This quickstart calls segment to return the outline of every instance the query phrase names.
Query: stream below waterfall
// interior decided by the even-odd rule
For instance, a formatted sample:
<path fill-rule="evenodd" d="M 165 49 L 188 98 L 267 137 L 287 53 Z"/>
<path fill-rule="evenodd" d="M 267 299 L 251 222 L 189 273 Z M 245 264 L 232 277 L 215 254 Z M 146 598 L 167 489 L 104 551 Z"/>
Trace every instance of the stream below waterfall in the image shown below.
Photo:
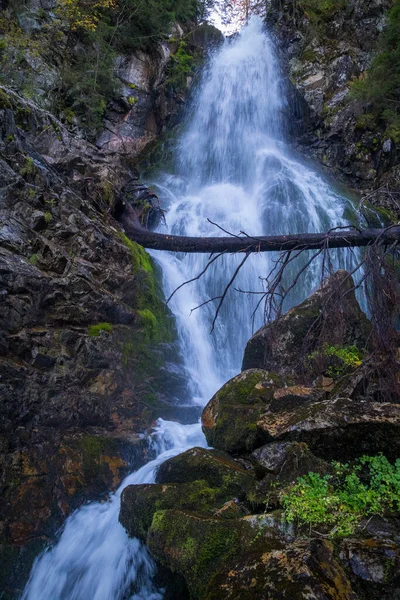
<path fill-rule="evenodd" d="M 202 236 L 225 235 L 210 221 L 235 234 L 244 231 L 251 235 L 261 235 L 321 231 L 346 224 L 343 214 L 346 207 L 351 210 L 351 203 L 337 192 L 314 168 L 295 155 L 285 143 L 285 81 L 280 70 L 271 39 L 259 19 L 254 18 L 241 34 L 223 44 L 210 59 L 204 71 L 190 108 L 188 122 L 177 144 L 175 173 L 160 173 L 154 182 L 166 212 L 166 224 L 159 229 L 179 235 Z M 155 565 L 146 548 L 137 539 L 129 539 L 118 520 L 120 494 L 126 485 L 154 482 L 156 467 L 167 459 L 194 446 L 207 446 L 199 424 L 185 425 L 160 420 L 149 441 L 157 451 L 158 457 L 125 479 L 118 491 L 105 503 L 92 503 L 84 506 L 68 518 L 56 545 L 43 553 L 34 563 L 29 581 L 22 595 L 22 600 L 159 600 L 164 594 L 154 584 Z M 241 259 L 237 256 L 224 255 L 197 281 L 181 289 L 171 300 L 170 307 L 176 320 L 182 359 L 188 375 L 192 403 L 203 406 L 226 381 L 240 371 L 244 348 L 252 333 L 252 312 L 258 297 L 230 291 L 216 324 L 214 334 L 209 334 L 216 306 L 214 301 L 191 313 L 192 309 L 221 293 Z M 164 292 L 168 297 L 177 286 L 201 272 L 207 263 L 207 257 L 200 255 L 178 255 L 153 251 L 152 255 L 162 268 Z M 264 285 L 259 276 L 266 276 L 273 265 L 273 256 L 252 255 L 238 276 L 234 287 L 248 291 L 261 291 Z M 303 300 L 319 283 L 322 269 L 315 260 L 288 297 L 286 308 Z M 351 269 L 352 253 L 337 251 L 332 255 L 333 266 Z M 300 257 L 286 274 L 290 279 L 300 267 Z M 255 327 L 262 325 L 262 310 L 256 318 Z"/>

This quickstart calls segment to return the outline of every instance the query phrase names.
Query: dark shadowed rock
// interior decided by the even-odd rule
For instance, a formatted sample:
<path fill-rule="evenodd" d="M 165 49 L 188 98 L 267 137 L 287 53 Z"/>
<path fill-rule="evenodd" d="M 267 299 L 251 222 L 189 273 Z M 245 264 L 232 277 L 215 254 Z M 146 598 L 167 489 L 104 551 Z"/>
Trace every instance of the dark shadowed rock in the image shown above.
<path fill-rule="evenodd" d="M 311 400 L 300 407 L 292 410 L 283 411 L 269 410 L 264 413 L 257 425 L 273 441 L 295 441 L 307 443 L 314 454 L 325 459 L 347 460 L 366 454 L 372 455 L 382 452 L 389 458 L 397 458 L 400 454 L 400 445 L 397 441 L 400 433 L 400 408 L 399 404 L 381 403 L 370 403 L 342 398 L 316 402 Z"/>
<path fill-rule="evenodd" d="M 249 341 L 246 347 L 243 362 L 243 370 L 254 368 L 272 371 L 282 375 L 289 375 L 299 379 L 310 379 L 311 374 L 307 373 L 306 359 L 326 342 L 333 346 L 355 345 L 362 350 L 366 345 L 370 331 L 370 324 L 362 311 L 356 299 L 352 277 L 342 269 L 326 279 L 318 290 L 300 305 L 293 308 L 276 321 L 261 328 Z"/>
<path fill-rule="evenodd" d="M 293 543 L 282 548 L 267 548 L 260 553 L 245 554 L 230 562 L 228 567 L 218 574 L 213 580 L 208 592 L 204 597 L 205 600 L 281 600 L 285 598 L 290 598 L 294 600 L 355 600 L 359 598 L 354 591 L 344 569 L 335 558 L 333 545 L 328 542 L 320 540 Z"/>
<path fill-rule="evenodd" d="M 207 481 L 209 485 L 214 487 L 221 486 L 228 480 L 239 487 L 245 486 L 248 481 L 252 479 L 252 474 L 251 470 L 247 470 L 239 463 L 223 452 L 196 447 L 166 461 L 158 469 L 156 475 L 156 482 L 161 484 L 170 483 L 185 483 L 197 480 L 203 480 Z"/>

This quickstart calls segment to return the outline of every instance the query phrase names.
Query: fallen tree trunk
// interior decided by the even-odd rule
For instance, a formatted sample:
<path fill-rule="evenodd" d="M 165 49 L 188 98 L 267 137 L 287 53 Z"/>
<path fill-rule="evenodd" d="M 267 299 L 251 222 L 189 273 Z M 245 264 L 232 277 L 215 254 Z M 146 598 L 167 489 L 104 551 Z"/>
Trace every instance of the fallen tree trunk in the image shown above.
<path fill-rule="evenodd" d="M 130 239 L 149 249 L 189 253 L 206 253 L 210 254 L 223 252 L 234 253 L 268 252 L 275 251 L 306 250 L 318 249 L 325 245 L 330 248 L 365 247 L 377 242 L 392 244 L 400 241 L 400 225 L 394 225 L 385 229 L 373 229 L 359 230 L 355 229 L 341 230 L 333 230 L 323 233 L 307 233 L 286 235 L 254 237 L 246 236 L 216 237 L 195 237 L 177 236 L 152 232 L 142 227 L 138 221 L 135 211 L 128 205 L 121 216 L 120 220 L 124 226 L 126 233 Z"/>

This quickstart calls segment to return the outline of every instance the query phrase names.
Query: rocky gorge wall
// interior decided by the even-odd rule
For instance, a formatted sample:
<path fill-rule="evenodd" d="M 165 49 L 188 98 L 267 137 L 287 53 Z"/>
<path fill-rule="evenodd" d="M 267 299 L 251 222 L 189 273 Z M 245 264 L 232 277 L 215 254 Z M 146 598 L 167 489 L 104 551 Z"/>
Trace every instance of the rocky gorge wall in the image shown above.
<path fill-rule="evenodd" d="M 185 398 L 186 380 L 177 346 L 174 320 L 163 302 L 157 267 L 145 250 L 127 238 L 115 217 L 127 201 L 145 223 L 157 214 L 155 196 L 139 183 L 134 159 L 146 145 L 157 139 L 168 123 L 176 123 L 190 83 L 186 70 L 175 87 L 167 81 L 181 38 L 189 32 L 178 25 L 173 26 L 170 43 L 159 43 L 152 52 L 136 51 L 116 58 L 114 75 L 122 85 L 106 107 L 102 129 L 95 134 L 83 120 L 56 109 L 57 85 L 60 78 L 60 65 L 52 54 L 41 55 L 36 44 L 54 19 L 55 1 L 25 2 L 12 29 L 13 5 L 0 3 L 0 38 L 5 79 L 0 87 L 0 429 L 1 510 L 0 515 L 0 587 L 3 598 L 14 598 L 23 589 L 34 557 L 43 549 L 72 510 L 89 500 L 99 498 L 116 489 L 124 476 L 151 458 L 153 451 L 144 436 L 157 417 L 174 418 L 178 401 Z M 187 53 L 202 55 L 215 32 L 208 27 L 196 30 Z M 179 417 L 193 421 L 197 415 L 181 408 Z"/>
<path fill-rule="evenodd" d="M 351 88 L 352 83 L 365 77 L 373 58 L 379 51 L 379 39 L 387 24 L 388 13 L 394 4 L 392 0 L 345 0 L 341 2 L 327 2 L 271 0 L 267 5 L 267 23 L 275 31 L 284 66 L 291 83 L 289 106 L 292 133 L 302 151 L 315 159 L 325 167 L 327 172 L 340 179 L 375 206 L 383 208 L 382 215 L 393 221 L 399 214 L 398 192 L 400 184 L 398 143 L 386 133 L 384 126 L 367 121 L 368 105 L 352 96 Z"/>

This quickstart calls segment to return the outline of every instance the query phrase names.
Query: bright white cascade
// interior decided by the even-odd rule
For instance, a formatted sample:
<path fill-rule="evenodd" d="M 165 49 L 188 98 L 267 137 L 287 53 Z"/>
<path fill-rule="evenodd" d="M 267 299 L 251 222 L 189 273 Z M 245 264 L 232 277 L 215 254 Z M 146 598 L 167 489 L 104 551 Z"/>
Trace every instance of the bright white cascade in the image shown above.
<path fill-rule="evenodd" d="M 227 235 L 207 220 L 212 221 L 233 234 L 268 235 L 303 232 L 322 232 L 346 223 L 343 214 L 345 208 L 350 209 L 349 201 L 336 193 L 324 178 L 290 151 L 284 140 L 285 89 L 272 43 L 258 18 L 253 18 L 250 23 L 233 42 L 227 41 L 211 60 L 196 93 L 188 127 L 181 137 L 177 149 L 177 174 L 161 174 L 156 182 L 163 206 L 168 209 L 166 217 L 168 231 L 177 235 L 200 236 Z M 186 364 L 191 376 L 193 397 L 202 403 L 202 397 L 210 398 L 216 388 L 240 370 L 245 344 L 252 334 L 251 313 L 259 297 L 236 293 L 231 287 L 218 319 L 213 336 L 209 334 L 218 301 L 214 301 L 191 313 L 192 309 L 221 294 L 243 256 L 228 256 L 221 257 L 198 281 L 182 288 L 171 300 L 170 306 L 176 317 Z M 153 256 L 160 262 L 164 275 L 164 286 L 167 296 L 180 284 L 194 277 L 203 270 L 209 257 L 199 254 L 186 255 L 154 252 Z M 273 264 L 271 254 L 251 255 L 232 287 L 248 291 L 262 291 L 262 283 L 259 278 L 268 274 Z M 320 282 L 320 265 L 313 264 L 291 294 L 286 307 L 301 302 Z M 336 267 L 351 268 L 351 254 L 337 251 L 333 260 Z M 302 263 L 298 261 L 293 264 L 289 277 L 298 271 Z M 262 324 L 263 314 L 259 311 L 256 328 Z"/>
<path fill-rule="evenodd" d="M 308 166 L 292 155 L 284 144 L 282 115 L 285 104 L 284 87 L 271 41 L 263 30 L 261 21 L 254 19 L 233 42 L 226 41 L 210 61 L 192 107 L 190 124 L 180 140 L 177 150 L 178 174 L 162 174 L 156 181 L 167 212 L 168 230 L 174 234 L 195 236 L 224 235 L 222 231 L 208 222 L 207 218 L 235 234 L 244 231 L 251 235 L 322 231 L 346 223 L 342 217 L 347 201 L 333 191 L 326 181 Z M 127 485 L 154 481 L 155 468 L 168 458 L 194 446 L 206 446 L 199 424 L 183 426 L 161 420 L 153 440 L 159 453 L 158 458 L 128 477 L 107 503 L 92 503 L 81 508 L 68 519 L 57 544 L 36 560 L 21 600 L 159 600 L 163 593 L 153 585 L 154 564 L 145 547 L 137 540 L 130 540 L 118 520 L 121 490 Z M 245 345 L 251 334 L 251 299 L 232 290 L 222 310 L 213 336 L 208 335 L 216 307 L 214 302 L 190 314 L 192 309 L 210 298 L 220 295 L 240 259 L 236 256 L 225 256 L 198 281 L 183 288 L 172 299 L 170 306 L 176 318 L 181 350 L 192 388 L 192 402 L 203 405 L 227 379 L 239 371 Z M 166 297 L 180 284 L 201 272 L 208 257 L 152 252 L 163 269 L 164 286 Z M 250 257 L 234 285 L 245 290 L 260 290 L 262 285 L 258 278 L 267 274 L 272 259 L 265 254 Z M 290 299 L 292 305 L 300 301 L 318 284 L 318 274 L 310 270 Z M 337 253 L 336 265 L 347 266 Z"/>

